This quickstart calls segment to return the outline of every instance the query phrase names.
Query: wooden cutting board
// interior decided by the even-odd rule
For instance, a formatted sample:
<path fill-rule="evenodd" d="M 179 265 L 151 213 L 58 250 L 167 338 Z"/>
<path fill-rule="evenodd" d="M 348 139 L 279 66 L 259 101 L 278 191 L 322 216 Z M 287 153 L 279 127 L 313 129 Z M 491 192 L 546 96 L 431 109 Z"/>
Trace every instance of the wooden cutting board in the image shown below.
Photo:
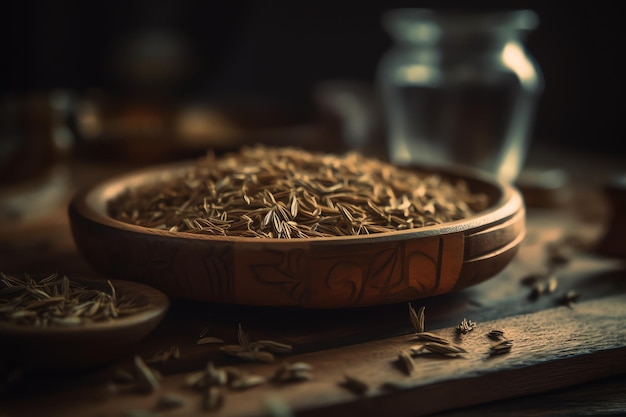
<path fill-rule="evenodd" d="M 626 293 L 605 298 L 477 324 L 473 331 L 459 336 L 454 327 L 428 331 L 452 340 L 468 351 L 460 359 L 425 355 L 415 357 L 416 369 L 409 376 L 397 363 L 398 353 L 418 343 L 412 334 L 315 352 L 282 356 L 277 364 L 256 363 L 237 365 L 251 373 L 270 377 L 283 360 L 307 362 L 314 367 L 312 381 L 277 385 L 269 383 L 244 391 L 226 391 L 224 405 L 214 416 L 258 417 L 270 415 L 296 416 L 417 416 L 541 392 L 626 372 Z M 129 410 L 153 410 L 160 396 L 165 393 L 180 395 L 185 401 L 183 406 L 171 411 L 158 411 L 161 416 L 188 416 L 201 414 L 201 394 L 184 386 L 185 374 L 166 375 L 159 390 L 148 394 L 108 394 L 102 385 L 75 389 L 37 398 L 37 402 L 14 399 L 0 406 L 0 410 L 13 417 L 35 415 L 42 410 L 53 410 L 53 416 L 125 416 Z M 499 355 L 489 355 L 489 347 L 494 343 L 486 334 L 493 329 L 501 330 L 513 344 L 510 352 Z M 368 391 L 358 394 L 340 385 L 347 374 L 367 384 Z M 268 404 L 273 404 L 273 410 L 281 409 L 283 414 L 268 414 Z M 386 383 L 395 383 L 396 389 L 383 388 Z"/>

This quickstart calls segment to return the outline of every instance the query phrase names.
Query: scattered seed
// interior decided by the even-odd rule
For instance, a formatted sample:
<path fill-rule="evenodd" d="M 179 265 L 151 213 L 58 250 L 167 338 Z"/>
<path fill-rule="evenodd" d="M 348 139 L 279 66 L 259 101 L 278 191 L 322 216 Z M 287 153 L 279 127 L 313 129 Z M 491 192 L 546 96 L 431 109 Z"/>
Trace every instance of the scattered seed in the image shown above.
<path fill-rule="evenodd" d="M 541 281 L 534 284 L 533 284 L 531 292 L 529 296 L 531 299 L 535 300 L 541 296 L 546 290 L 546 286 L 545 282 Z"/>
<path fill-rule="evenodd" d="M 344 381 L 340 382 L 340 385 L 359 395 L 364 395 L 369 389 L 369 385 L 365 382 L 353 376 L 348 375 L 344 375 Z"/>
<path fill-rule="evenodd" d="M 444 355 L 452 357 L 460 357 L 459 355 L 463 353 L 468 353 L 465 349 L 457 345 L 433 343 L 429 342 L 417 347 L 410 348 L 411 353 L 414 355 L 418 355 L 424 353 L 425 350 L 430 353 Z"/>
<path fill-rule="evenodd" d="M 165 362 L 171 359 L 180 359 L 180 350 L 178 346 L 173 346 L 168 350 L 160 351 L 158 352 L 150 358 L 145 360 L 146 363 L 158 363 Z"/>
<path fill-rule="evenodd" d="M 410 321 L 416 333 L 420 333 L 424 332 L 425 328 L 424 329 L 425 316 L 424 311 L 425 313 L 425 307 L 423 306 L 420 307 L 418 312 L 414 309 L 410 303 L 408 304 L 409 310 L 409 315 Z"/>
<path fill-rule="evenodd" d="M 236 380 L 241 378 L 246 375 L 246 373 L 238 368 L 231 366 L 227 366 L 220 369 L 225 373 L 226 377 L 227 383 L 231 383 Z"/>
<path fill-rule="evenodd" d="M 206 327 L 202 329 L 198 336 L 198 339 L 200 339 L 204 337 L 208 334 L 209 329 L 210 328 Z"/>
<path fill-rule="evenodd" d="M 239 323 L 238 336 L 239 345 L 229 345 L 221 346 L 220 350 L 232 356 L 234 356 L 245 361 L 270 363 L 275 361 L 275 357 L 273 353 L 290 353 L 294 350 L 291 345 L 270 340 L 265 340 L 251 341 L 247 333 L 243 331 L 242 325 Z"/>
<path fill-rule="evenodd" d="M 444 338 L 429 332 L 420 332 L 422 333 L 417 333 L 416 336 L 417 340 L 442 344 L 451 344 L 449 343 L 451 342 Z"/>
<path fill-rule="evenodd" d="M 553 276 L 551 276 L 548 280 L 546 289 L 547 293 L 553 293 L 556 291 L 558 284 L 557 279 Z"/>
<path fill-rule="evenodd" d="M 500 330 L 491 330 L 487 335 L 488 338 L 498 341 L 504 339 L 504 332 Z"/>
<path fill-rule="evenodd" d="M 457 333 L 462 334 L 466 334 L 474 330 L 476 326 L 476 322 L 463 318 L 463 319 L 457 327 Z"/>
<path fill-rule="evenodd" d="M 503 340 L 495 344 L 490 347 L 490 354 L 493 355 L 497 355 L 507 353 L 512 349 L 513 343 L 509 340 Z"/>
<path fill-rule="evenodd" d="M 245 350 L 247 349 L 239 345 L 224 345 L 226 346 L 221 346 L 219 349 L 228 354 L 233 356 L 237 356 L 239 353 L 247 351 Z"/>
<path fill-rule="evenodd" d="M 415 363 L 410 353 L 405 351 L 403 351 L 398 355 L 398 360 L 404 370 L 407 374 L 408 375 L 410 375 L 415 371 L 416 367 Z"/>
<path fill-rule="evenodd" d="M 207 385 L 206 376 L 207 375 L 206 371 L 200 371 L 196 372 L 190 373 L 185 376 L 185 386 L 193 388 L 201 388 Z"/>
<path fill-rule="evenodd" d="M 307 363 L 299 361 L 292 363 L 286 362 L 279 366 L 272 377 L 271 380 L 278 383 L 304 381 L 311 380 L 313 377 L 312 373 L 313 367 Z"/>
<path fill-rule="evenodd" d="M 425 331 L 425 306 L 421 306 L 419 310 L 418 311 L 418 329 L 417 333 L 420 333 Z"/>
<path fill-rule="evenodd" d="M 239 323 L 238 332 L 238 341 L 240 345 L 244 349 L 248 347 L 249 343 L 250 343 L 248 334 L 247 333 L 243 331 L 241 323 Z"/>
<path fill-rule="evenodd" d="M 202 403 L 202 407 L 204 411 L 213 411 L 219 409 L 223 405 L 224 399 L 224 395 L 222 391 L 219 387 L 213 386 L 209 386 L 204 392 Z"/>
<path fill-rule="evenodd" d="M 137 354 L 134 358 L 134 362 L 136 373 L 136 389 L 140 392 L 148 393 L 157 390 L 160 386 L 159 377 L 154 371 L 154 370 L 147 366 L 143 359 L 139 356 Z"/>
<path fill-rule="evenodd" d="M 573 290 L 569 290 L 561 299 L 561 303 L 570 307 L 580 299 L 581 295 L 577 292 Z"/>
<path fill-rule="evenodd" d="M 224 340 L 220 338 L 216 337 L 208 337 L 204 336 L 206 337 L 202 337 L 197 340 L 196 344 L 202 345 L 203 344 L 219 344 L 224 343 Z"/>
<path fill-rule="evenodd" d="M 206 384 L 212 386 L 226 386 L 229 380 L 228 373 L 224 370 L 220 368 L 216 368 L 213 363 L 214 362 L 208 361 L 206 369 L 206 377 L 205 375 Z"/>
<path fill-rule="evenodd" d="M 549 267 L 553 268 L 562 267 L 570 262 L 570 257 L 564 253 L 564 248 L 556 244 L 552 244 L 547 246 L 548 252 L 548 263 Z"/>
<path fill-rule="evenodd" d="M 532 273 L 523 277 L 520 281 L 521 284 L 527 286 L 532 287 L 538 282 L 545 280 L 546 278 L 545 274 L 537 273 Z"/>

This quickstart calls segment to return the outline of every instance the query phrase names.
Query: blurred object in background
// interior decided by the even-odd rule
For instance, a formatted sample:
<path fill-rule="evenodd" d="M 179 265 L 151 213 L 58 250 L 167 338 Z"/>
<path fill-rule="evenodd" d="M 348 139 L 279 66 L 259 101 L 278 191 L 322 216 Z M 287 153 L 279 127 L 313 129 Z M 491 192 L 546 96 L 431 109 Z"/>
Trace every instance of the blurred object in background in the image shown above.
<path fill-rule="evenodd" d="M 77 105 L 74 126 L 77 138 L 77 154 L 82 157 L 90 157 L 102 160 L 133 160 L 139 164 L 162 160 L 167 157 L 168 153 L 175 147 L 172 134 L 174 103 L 166 100 L 153 98 L 149 100 L 142 98 L 118 96 L 100 91 L 91 91 L 84 94 Z"/>
<path fill-rule="evenodd" d="M 13 185 L 0 187 L 0 228 L 11 227 L 28 222 L 39 220 L 62 208 L 73 191 L 70 171 L 66 166 L 59 164 L 50 168 L 45 176 L 22 181 Z"/>
<path fill-rule="evenodd" d="M 387 159 L 387 150 L 381 138 L 384 134 L 384 125 L 378 97 L 369 83 L 353 80 L 341 80 L 337 79 L 320 82 L 313 89 L 313 97 L 317 112 L 316 121 L 325 132 L 327 142 L 332 143 L 335 151 L 355 150 L 365 155 L 374 156 L 383 159 Z"/>
<path fill-rule="evenodd" d="M 72 111 L 73 97 L 71 93 L 59 90 L 48 93 L 20 93 L 9 94 L 1 98 L 0 109 L 0 188 L 44 176 L 54 165 L 71 152 L 73 145 L 74 139 L 68 125 L 68 119 Z"/>
<path fill-rule="evenodd" d="M 609 221 L 605 230 L 605 234 L 596 249 L 600 254 L 619 258 L 626 259 L 626 174 L 622 174 L 614 177 L 607 181 L 603 188 L 603 192 L 609 204 L 609 211 L 608 215 Z"/>
<path fill-rule="evenodd" d="M 106 161 L 117 160 L 131 161 L 137 164 L 149 164 L 202 156 L 209 150 L 219 153 L 236 150 L 240 146 L 262 143 L 274 145 L 294 145 L 313 147 L 321 144 L 312 143 L 310 138 L 302 139 L 300 132 L 304 129 L 312 129 L 314 122 L 311 116 L 302 112 L 298 107 L 269 99 L 225 99 L 167 100 L 152 98 L 108 95 L 101 91 L 92 91 L 84 95 L 77 103 L 74 127 L 77 139 L 76 154 L 82 157 Z"/>
<path fill-rule="evenodd" d="M 2 98 L 0 120 L 0 225 L 23 220 L 30 220 L 44 215 L 62 204 L 68 193 L 70 180 L 68 171 L 64 165 L 66 158 L 71 154 L 74 144 L 74 136 L 69 125 L 75 98 L 70 91 L 56 90 L 49 93 L 30 93 L 6 95 Z"/>
<path fill-rule="evenodd" d="M 208 2 L 200 0 L 157 0 L 32 2 L 21 0 L 0 1 L 0 14 L 7 21 L 0 28 L 6 58 L 0 62 L 2 97 L 33 95 L 59 90 L 76 92 L 82 99 L 93 101 L 104 120 L 113 117 L 112 125 L 126 124 L 132 119 L 137 121 L 131 130 L 154 129 L 164 111 L 167 130 L 182 125 L 185 136 L 200 146 L 209 131 L 223 130 L 223 103 L 244 102 L 246 119 L 253 107 L 260 114 L 276 103 L 290 115 L 297 109 L 297 120 L 286 125 L 279 121 L 275 126 L 291 128 L 312 123 L 319 114 L 325 127 L 333 125 L 325 110 L 333 106 L 346 116 L 359 106 L 351 98 L 326 101 L 320 106 L 318 86 L 339 80 L 374 86 L 377 61 L 394 44 L 380 23 L 381 14 L 399 7 L 407 7 L 406 2 L 382 1 L 361 2 L 357 7 L 351 2 L 337 2 L 332 5 L 246 0 L 239 2 Z M 597 153 L 625 154 L 618 145 L 622 111 L 616 104 L 624 94 L 619 60 L 621 43 L 620 14 L 607 6 L 567 7 L 547 2 L 515 2 L 497 3 L 508 10 L 533 9 L 542 23 L 528 37 L 524 45 L 540 64 L 547 84 L 538 104 L 534 144 L 550 143 Z M 77 148 L 93 157 L 110 157 L 112 152 L 102 152 L 101 144 L 123 145 L 117 140 L 105 141 L 106 126 L 101 126 L 103 135 L 92 134 L 93 139 L 77 138 Z M 145 142 L 147 148 L 138 154 L 155 162 L 170 155 L 159 150 L 160 140 L 135 141 L 133 147 Z M 458 0 L 438 0 L 413 6 L 453 11 L 468 5 Z M 357 115 L 356 122 L 333 124 L 352 138 L 345 143 L 356 143 L 354 137 L 364 126 Z M 239 119 L 228 114 L 226 124 L 227 136 L 232 136 L 232 122 L 239 132 Z M 470 7 L 477 12 L 494 7 L 494 2 L 476 2 Z M 361 89 L 343 85 L 350 96 Z M 309 135 L 306 140 L 314 146 L 327 147 L 328 143 L 312 143 Z M 165 148 L 172 145 L 172 138 L 164 135 Z M 10 145 L 1 143 L 4 158 Z M 198 116 L 210 107 L 206 120 Z M 128 162 L 131 153 L 119 153 Z M 323 141 L 345 144 L 329 137 Z"/>
<path fill-rule="evenodd" d="M 168 39 L 170 53 L 161 56 L 181 56 L 185 59 L 174 73 L 186 77 L 170 84 L 169 93 L 173 99 L 181 97 L 220 99 L 235 94 L 284 100 L 301 105 L 316 84 L 329 79 L 340 79 L 373 82 L 377 59 L 391 46 L 391 41 L 379 23 L 381 14 L 393 8 L 407 7 L 407 3 L 389 0 L 362 2 L 357 7 L 351 2 L 337 2 L 332 5 L 246 0 L 238 2 L 209 2 L 198 0 L 131 0 L 120 2 L 97 0 L 86 2 L 76 0 L 32 2 L 21 0 L 0 1 L 0 16 L 5 16 L 5 24 L 0 25 L 6 56 L 0 67 L 4 77 L 0 87 L 5 92 L 17 93 L 63 89 L 81 92 L 96 87 L 110 93 L 126 93 L 128 84 L 122 85 L 122 69 L 112 62 L 127 51 L 140 49 L 129 45 L 155 45 L 154 39 Z M 541 23 L 526 41 L 527 48 L 540 64 L 547 83 L 539 104 L 535 136 L 542 141 L 599 152 L 625 152 L 616 146 L 621 125 L 621 109 L 614 105 L 624 94 L 618 51 L 622 44 L 621 15 L 606 4 L 589 7 L 568 7 L 544 1 L 522 2 L 511 1 L 497 3 L 498 8 L 535 10 Z M 457 0 L 421 1 L 418 7 L 457 10 L 469 4 Z M 477 11 L 493 8 L 495 3 L 476 1 L 470 6 Z"/>
<path fill-rule="evenodd" d="M 571 202 L 569 185 L 570 181 L 568 173 L 564 170 L 559 168 L 544 168 L 533 166 L 526 166 L 517 179 L 515 183 L 522 193 L 527 207 L 551 208 L 564 207 Z"/>
<path fill-rule="evenodd" d="M 525 160 L 531 136 L 537 102 L 543 89 L 542 73 L 522 44 L 528 32 L 537 26 L 538 16 L 530 10 L 495 12 L 456 12 L 421 9 L 396 9 L 383 14 L 383 24 L 396 43 L 381 59 L 378 75 L 378 86 L 385 109 L 388 126 L 389 151 L 392 162 L 400 164 L 462 164 L 489 172 L 506 181 L 515 181 Z"/>
<path fill-rule="evenodd" d="M 128 34 L 123 40 L 118 42 L 110 58 L 111 73 L 116 77 L 120 86 L 132 94 L 139 94 L 150 97 L 169 97 L 176 96 L 184 82 L 192 73 L 194 57 L 186 40 L 175 31 L 171 29 L 167 29 L 164 23 L 158 24 L 154 23 L 154 28 L 142 21 L 144 27 Z M 147 23 L 152 23 L 149 19 Z"/>

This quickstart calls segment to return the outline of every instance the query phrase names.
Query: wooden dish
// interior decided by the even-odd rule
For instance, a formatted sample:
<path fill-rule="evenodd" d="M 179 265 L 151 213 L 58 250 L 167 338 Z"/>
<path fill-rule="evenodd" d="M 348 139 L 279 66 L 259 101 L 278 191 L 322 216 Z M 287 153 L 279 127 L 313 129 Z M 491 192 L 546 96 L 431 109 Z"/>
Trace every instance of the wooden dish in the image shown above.
<path fill-rule="evenodd" d="M 4 322 L 0 322 L 0 342 L 12 365 L 16 365 L 29 371 L 56 369 L 83 369 L 101 366 L 132 352 L 133 348 L 155 329 L 169 308 L 169 299 L 164 293 L 141 283 L 118 280 L 110 280 L 114 287 L 118 296 L 128 295 L 134 298 L 138 305 L 149 305 L 146 310 L 110 321 L 105 321 L 67 327 L 37 327 Z M 92 278 L 71 278 L 71 280 L 83 284 L 88 288 L 109 291 L 107 280 Z"/>
<path fill-rule="evenodd" d="M 289 306 L 309 308 L 339 308 L 378 305 L 401 302 L 442 294 L 471 286 L 492 277 L 504 268 L 514 256 L 525 234 L 525 209 L 521 193 L 514 187 L 477 172 L 457 168 L 446 170 L 438 168 L 436 172 L 446 177 L 465 179 L 472 191 L 486 193 L 490 202 L 487 209 L 467 219 L 424 228 L 368 235 L 286 239 L 223 237 L 157 230 L 128 224 L 114 219 L 107 214 L 106 203 L 129 187 L 162 180 L 190 166 L 186 163 L 158 166 L 113 178 L 78 192 L 70 202 L 69 215 L 73 236 L 82 255 L 98 270 L 110 276 L 147 283 L 172 297 L 219 303 L 264 306 Z"/>

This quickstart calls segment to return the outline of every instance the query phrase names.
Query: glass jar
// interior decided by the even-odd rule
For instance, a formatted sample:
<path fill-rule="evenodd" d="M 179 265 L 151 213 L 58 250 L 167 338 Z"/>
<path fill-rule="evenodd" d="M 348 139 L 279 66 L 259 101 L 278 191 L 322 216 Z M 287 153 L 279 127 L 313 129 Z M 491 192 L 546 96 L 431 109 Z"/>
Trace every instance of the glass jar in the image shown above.
<path fill-rule="evenodd" d="M 383 14 L 383 24 L 393 39 L 393 45 L 381 58 L 377 72 L 377 83 L 387 122 L 388 150 L 390 159 L 394 164 L 463 165 L 480 169 L 512 183 L 518 176 L 525 160 L 532 130 L 536 106 L 543 89 L 543 78 L 539 67 L 523 46 L 524 37 L 538 25 L 538 16 L 530 10 L 520 10 L 500 12 L 457 12 L 422 9 L 394 9 Z"/>

